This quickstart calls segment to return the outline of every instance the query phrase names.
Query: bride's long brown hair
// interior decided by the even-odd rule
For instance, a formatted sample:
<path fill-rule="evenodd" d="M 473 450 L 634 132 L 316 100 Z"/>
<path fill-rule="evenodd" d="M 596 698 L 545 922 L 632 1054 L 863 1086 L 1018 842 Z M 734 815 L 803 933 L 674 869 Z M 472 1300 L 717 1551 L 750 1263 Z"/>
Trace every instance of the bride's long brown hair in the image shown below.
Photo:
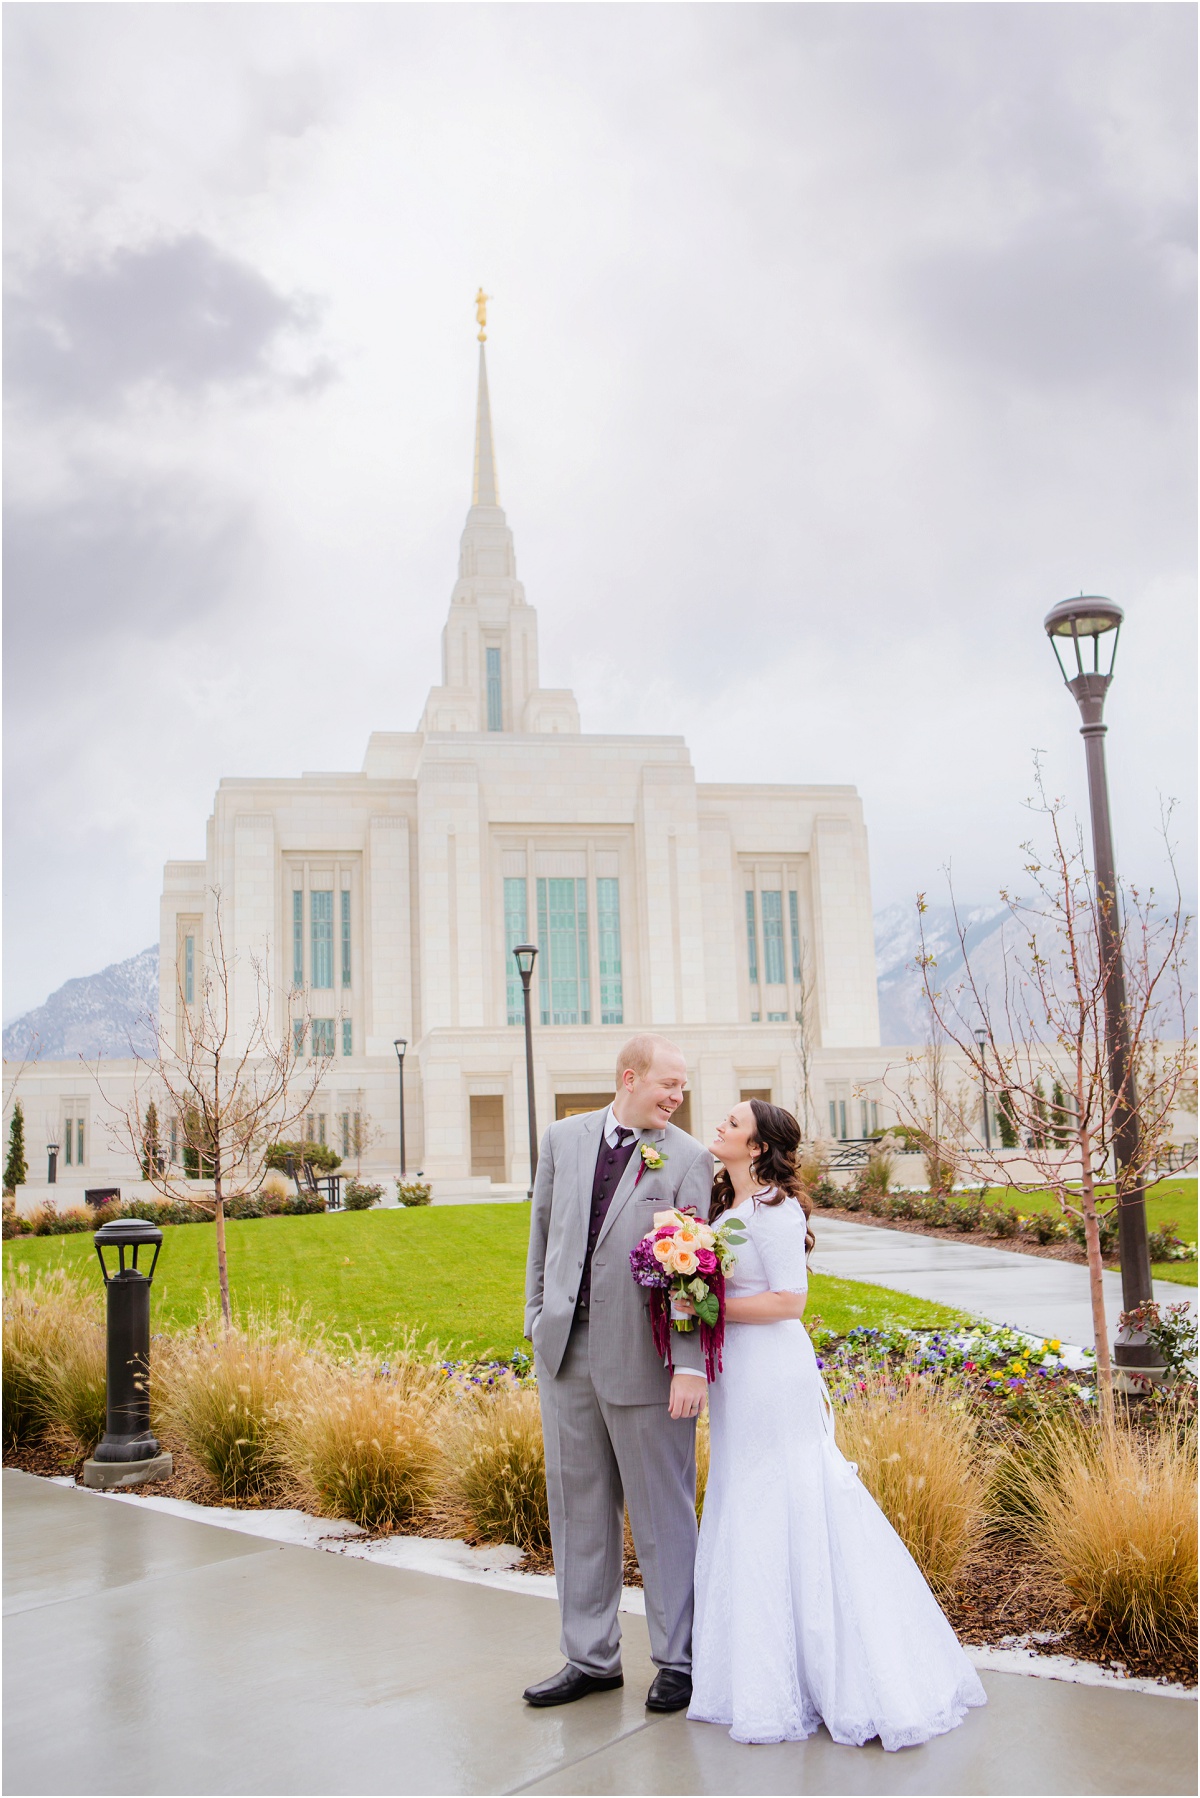
<path fill-rule="evenodd" d="M 763 1186 L 776 1188 L 775 1196 L 758 1201 L 766 1206 L 777 1206 L 787 1197 L 795 1198 L 801 1206 L 807 1224 L 811 1214 L 811 1203 L 801 1184 L 796 1159 L 802 1136 L 800 1127 L 794 1116 L 783 1108 L 758 1099 L 750 1099 L 755 1122 L 754 1139 L 759 1145 L 759 1152 L 751 1161 L 751 1176 Z M 722 1167 L 715 1178 L 708 1220 L 713 1224 L 735 1201 L 729 1173 Z M 806 1253 L 815 1246 L 815 1237 L 810 1227 L 806 1229 Z"/>

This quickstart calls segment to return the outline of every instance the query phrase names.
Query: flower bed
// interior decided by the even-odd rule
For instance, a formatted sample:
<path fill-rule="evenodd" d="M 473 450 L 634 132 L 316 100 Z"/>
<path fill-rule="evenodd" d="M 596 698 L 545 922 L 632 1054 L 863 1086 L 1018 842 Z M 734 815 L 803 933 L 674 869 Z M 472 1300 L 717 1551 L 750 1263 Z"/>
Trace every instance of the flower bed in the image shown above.
<path fill-rule="evenodd" d="M 123 1218 L 139 1218 L 161 1227 L 214 1221 L 214 1204 L 183 1197 L 176 1199 L 135 1199 L 117 1203 L 68 1207 L 61 1210 L 47 1201 L 26 1215 L 17 1213 L 13 1201 L 3 1201 L 3 1240 L 21 1237 L 91 1233 L 107 1222 Z M 326 1211 L 326 1200 L 320 1195 L 285 1193 L 266 1185 L 258 1193 L 233 1196 L 225 1201 L 225 1216 L 232 1220 L 317 1214 Z"/>

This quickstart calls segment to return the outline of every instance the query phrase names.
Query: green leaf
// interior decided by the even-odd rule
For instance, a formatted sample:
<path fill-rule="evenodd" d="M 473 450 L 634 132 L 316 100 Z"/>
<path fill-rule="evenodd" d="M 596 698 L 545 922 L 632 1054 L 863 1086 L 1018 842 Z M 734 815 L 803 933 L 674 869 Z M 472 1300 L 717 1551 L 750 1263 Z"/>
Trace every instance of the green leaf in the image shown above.
<path fill-rule="evenodd" d="M 710 1293 L 704 1300 L 696 1303 L 697 1316 L 705 1323 L 711 1327 L 715 1326 L 719 1320 L 720 1312 L 719 1303 L 715 1295 Z"/>

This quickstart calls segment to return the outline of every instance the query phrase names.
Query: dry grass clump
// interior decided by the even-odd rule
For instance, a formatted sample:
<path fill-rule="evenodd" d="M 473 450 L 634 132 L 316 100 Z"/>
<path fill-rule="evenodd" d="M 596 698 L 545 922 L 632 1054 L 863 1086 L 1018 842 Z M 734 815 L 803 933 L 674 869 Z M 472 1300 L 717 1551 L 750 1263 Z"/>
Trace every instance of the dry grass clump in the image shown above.
<path fill-rule="evenodd" d="M 89 1331 L 99 1332 L 102 1317 L 98 1289 L 60 1270 L 28 1279 L 29 1266 L 21 1263 L 16 1277 L 5 1280 L 3 1303 L 3 1370 L 2 1385 L 3 1431 L 6 1447 L 36 1441 L 52 1424 L 62 1400 L 60 1369 L 73 1364 L 73 1345 Z M 101 1336 L 101 1375 L 103 1379 L 103 1344 Z"/>
<path fill-rule="evenodd" d="M 941 1387 L 915 1379 L 892 1380 L 881 1370 L 864 1375 L 858 1386 L 844 1394 L 835 1415 L 838 1442 L 937 1594 L 948 1592 L 986 1525 L 987 1461 L 968 1410 Z"/>
<path fill-rule="evenodd" d="M 365 1528 L 386 1531 L 402 1528 L 428 1509 L 436 1496 L 441 1466 L 436 1416 L 446 1387 L 442 1368 L 403 1352 L 384 1365 L 361 1355 L 352 1366 L 313 1363 L 304 1385 L 289 1409 L 283 1455 L 285 1464 L 303 1499 L 320 1515 L 349 1519 Z"/>
<path fill-rule="evenodd" d="M 286 1415 L 307 1372 L 310 1359 L 302 1343 L 280 1331 L 260 1333 L 240 1328 L 211 1335 L 201 1328 L 188 1338 L 157 1338 L 153 1346 L 151 1396 L 155 1430 L 168 1444 L 174 1437 L 203 1467 L 223 1500 L 253 1503 L 276 1495 L 285 1476 L 283 1443 Z"/>
<path fill-rule="evenodd" d="M 550 1536 L 543 1437 L 537 1392 L 516 1387 L 474 1400 L 469 1398 L 446 1422 L 443 1435 L 447 1498 L 461 1509 L 473 1533 L 484 1541 L 513 1543 L 525 1550 L 549 1548 Z"/>
<path fill-rule="evenodd" d="M 1197 1622 L 1197 1445 L 1195 1420 L 1180 1415 L 1149 1434 L 1077 1419 L 1057 1419 L 1045 1427 L 1038 1452 L 1009 1473 L 1009 1484 L 1018 1487 L 1018 1502 L 1009 1506 L 1009 1517 L 1069 1593 L 1074 1613 L 1083 1627 L 1139 1652 L 1194 1649 Z"/>
<path fill-rule="evenodd" d="M 107 1405 L 106 1341 L 104 1329 L 96 1322 L 77 1321 L 74 1331 L 46 1360 L 42 1401 L 48 1433 L 62 1439 L 82 1456 L 90 1456 L 105 1432 Z"/>

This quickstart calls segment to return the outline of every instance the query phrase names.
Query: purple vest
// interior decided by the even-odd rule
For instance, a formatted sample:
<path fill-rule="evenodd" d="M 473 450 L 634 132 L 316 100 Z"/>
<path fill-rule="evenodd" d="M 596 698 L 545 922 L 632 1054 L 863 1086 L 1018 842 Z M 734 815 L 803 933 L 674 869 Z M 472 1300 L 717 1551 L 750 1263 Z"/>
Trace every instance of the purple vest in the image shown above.
<path fill-rule="evenodd" d="M 637 1134 L 633 1133 L 630 1140 L 622 1146 L 614 1148 L 610 1146 L 602 1131 L 598 1156 L 594 1173 L 586 1255 L 580 1281 L 578 1304 L 581 1308 L 589 1305 L 592 1258 L 610 1203 L 637 1144 Z"/>

